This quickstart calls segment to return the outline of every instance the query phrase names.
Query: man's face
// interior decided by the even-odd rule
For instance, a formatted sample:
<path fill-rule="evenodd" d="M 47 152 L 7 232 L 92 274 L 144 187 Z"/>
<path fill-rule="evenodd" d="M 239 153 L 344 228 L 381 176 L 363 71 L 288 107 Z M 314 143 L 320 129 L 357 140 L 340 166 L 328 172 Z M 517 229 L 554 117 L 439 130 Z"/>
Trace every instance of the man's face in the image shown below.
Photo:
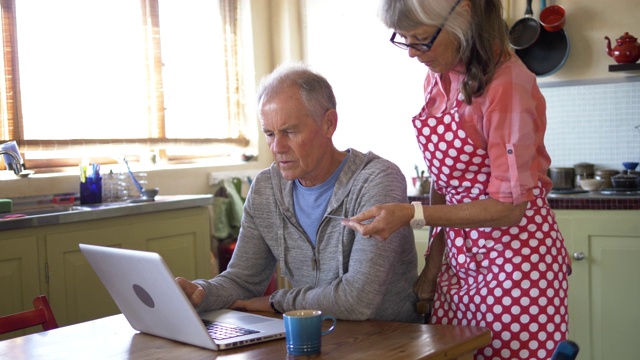
<path fill-rule="evenodd" d="M 262 128 L 275 161 L 284 178 L 290 181 L 297 179 L 305 186 L 313 186 L 319 184 L 328 178 L 331 174 L 326 175 L 322 161 L 332 147 L 331 137 L 336 125 L 327 120 L 327 114 L 320 124 L 309 114 L 299 94 L 299 90 L 294 87 L 289 87 L 279 93 L 276 97 L 261 103 L 260 110 Z"/>

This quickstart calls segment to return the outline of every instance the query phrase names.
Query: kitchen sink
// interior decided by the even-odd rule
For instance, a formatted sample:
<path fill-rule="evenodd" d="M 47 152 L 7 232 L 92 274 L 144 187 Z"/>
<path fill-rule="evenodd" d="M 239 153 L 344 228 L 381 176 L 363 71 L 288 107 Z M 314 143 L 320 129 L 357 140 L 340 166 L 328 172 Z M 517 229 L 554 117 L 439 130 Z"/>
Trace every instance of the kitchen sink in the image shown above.
<path fill-rule="evenodd" d="M 141 197 L 139 198 L 135 198 L 124 201 L 92 204 L 83 204 L 78 206 L 74 206 L 74 209 L 79 210 L 95 210 L 106 209 L 110 208 L 131 206 L 136 204 L 154 202 L 154 199 Z"/>
<path fill-rule="evenodd" d="M 93 204 L 87 204 L 59 203 L 30 208 L 14 208 L 11 213 L 0 213 L 0 231 L 35 227 L 104 219 L 179 209 L 187 207 L 208 206 L 212 205 L 212 195 L 172 195 L 168 196 L 157 196 L 153 198 L 136 198 L 123 201 Z"/>
<path fill-rule="evenodd" d="M 15 210 L 10 213 L 4 213 L 0 214 L 0 219 L 7 219 L 24 217 L 29 216 L 38 216 L 69 212 L 77 211 L 88 210 L 88 209 L 78 206 L 55 206 L 49 207 L 25 210 Z"/>
<path fill-rule="evenodd" d="M 52 215 L 65 213 L 83 211 L 91 211 L 125 207 L 134 205 L 141 201 L 136 201 L 128 200 L 128 201 L 104 203 L 75 205 L 56 205 L 47 207 L 32 209 L 18 210 L 14 209 L 11 213 L 4 213 L 0 214 L 0 219 L 8 219 L 38 216 Z"/>

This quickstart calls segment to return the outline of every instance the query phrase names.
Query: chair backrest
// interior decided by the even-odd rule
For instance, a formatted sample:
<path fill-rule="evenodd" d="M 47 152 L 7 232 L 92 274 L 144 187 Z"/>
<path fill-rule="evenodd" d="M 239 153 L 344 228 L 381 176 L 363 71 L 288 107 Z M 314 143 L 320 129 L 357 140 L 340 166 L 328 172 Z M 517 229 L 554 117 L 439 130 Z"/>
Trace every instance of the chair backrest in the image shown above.
<path fill-rule="evenodd" d="M 566 340 L 559 343 L 552 356 L 551 360 L 575 360 L 579 351 L 579 347 L 578 344 L 571 340 Z"/>
<path fill-rule="evenodd" d="M 41 325 L 44 330 L 49 330 L 59 328 L 46 296 L 44 295 L 39 295 L 33 301 L 34 309 L 0 317 L 0 334 L 3 334 L 39 325 Z"/>

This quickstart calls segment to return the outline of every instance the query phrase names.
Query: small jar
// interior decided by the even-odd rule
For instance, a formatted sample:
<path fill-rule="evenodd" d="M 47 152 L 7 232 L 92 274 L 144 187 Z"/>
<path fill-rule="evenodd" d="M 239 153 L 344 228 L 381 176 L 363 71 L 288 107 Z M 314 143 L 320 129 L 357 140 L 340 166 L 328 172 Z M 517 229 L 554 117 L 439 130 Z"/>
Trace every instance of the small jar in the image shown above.
<path fill-rule="evenodd" d="M 574 169 L 576 174 L 579 175 L 591 175 L 593 178 L 595 165 L 590 163 L 582 162 L 583 163 L 578 163 L 574 165 Z"/>
<path fill-rule="evenodd" d="M 575 177 L 575 186 L 580 189 L 580 179 L 594 179 L 594 171 L 595 165 L 590 163 L 582 162 L 583 163 L 578 163 L 574 165 Z"/>

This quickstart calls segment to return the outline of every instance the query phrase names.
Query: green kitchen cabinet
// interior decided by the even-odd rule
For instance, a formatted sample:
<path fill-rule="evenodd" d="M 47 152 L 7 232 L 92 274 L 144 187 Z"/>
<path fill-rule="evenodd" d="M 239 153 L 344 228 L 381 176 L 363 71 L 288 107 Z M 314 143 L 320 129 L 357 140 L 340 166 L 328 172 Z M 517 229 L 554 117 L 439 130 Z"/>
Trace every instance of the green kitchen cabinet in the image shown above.
<path fill-rule="evenodd" d="M 0 238 L 0 287 L 1 291 L 0 302 L 0 315 L 4 315 L 19 312 L 33 307 L 32 301 L 40 292 L 38 265 L 37 236 L 29 236 L 17 231 L 8 232 L 5 237 Z M 17 335 L 23 335 L 27 333 L 26 331 L 21 331 L 10 334 L 0 335 L 0 341 Z"/>
<path fill-rule="evenodd" d="M 557 220 L 571 258 L 573 272 L 569 279 L 569 337 L 580 345 L 579 359 L 594 360 L 617 359 L 615 360 L 637 359 L 640 352 L 640 258 L 640 211 L 632 210 L 556 210 Z"/>
<path fill-rule="evenodd" d="M 0 267 L 9 269 L 10 264 L 4 265 L 5 249 L 24 252 L 23 257 L 29 259 L 30 277 L 21 278 L 19 284 L 14 286 L 9 294 L 11 298 L 23 297 L 24 308 L 10 307 L 0 302 L 0 313 L 11 313 L 31 307 L 30 301 L 40 292 L 47 295 L 59 325 L 63 326 L 119 313 L 117 307 L 78 247 L 79 243 L 152 251 L 160 253 L 175 276 L 182 276 L 190 279 L 199 278 L 208 278 L 212 277 L 210 234 L 210 216 L 207 206 L 181 209 L 47 226 L 31 229 L 16 230 L 20 233 L 33 233 L 28 239 L 33 246 L 27 247 L 25 239 L 4 239 L 5 234 L 0 233 Z M 15 294 L 14 289 L 27 289 L 24 295 Z M 11 280 L 0 279 L 0 285 Z"/>

